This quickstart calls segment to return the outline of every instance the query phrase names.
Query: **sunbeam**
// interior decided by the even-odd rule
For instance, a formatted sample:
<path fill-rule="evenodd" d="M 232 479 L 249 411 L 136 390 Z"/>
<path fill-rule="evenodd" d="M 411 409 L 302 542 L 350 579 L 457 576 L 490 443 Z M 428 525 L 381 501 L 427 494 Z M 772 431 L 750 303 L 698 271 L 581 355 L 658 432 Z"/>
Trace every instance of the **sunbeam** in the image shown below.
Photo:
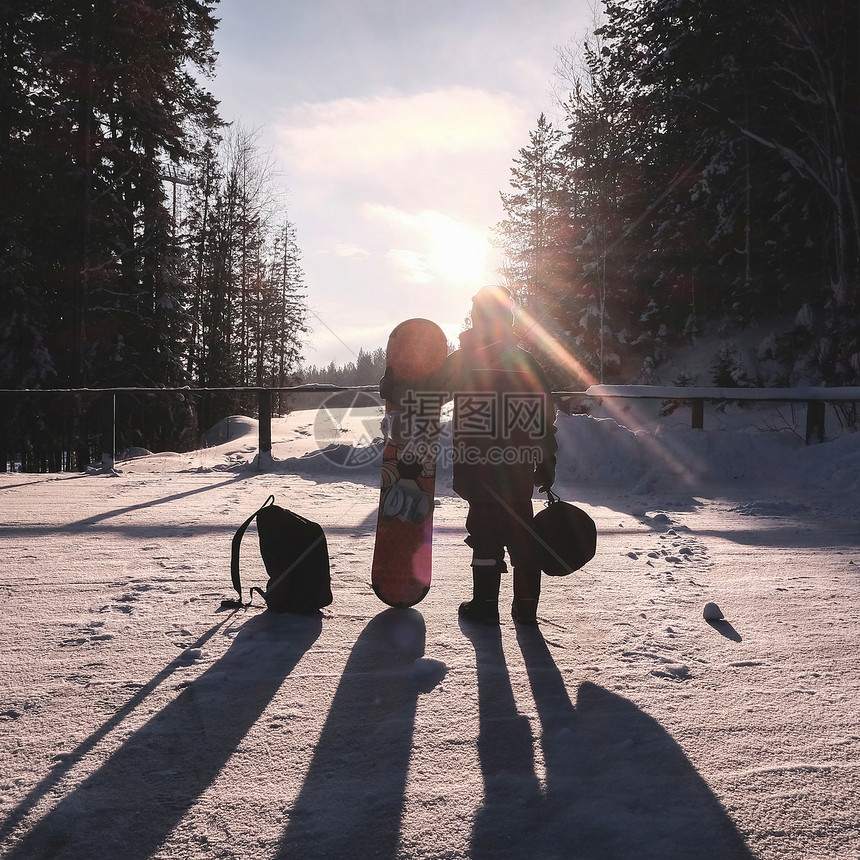
<path fill-rule="evenodd" d="M 575 384 L 586 390 L 599 382 L 583 363 L 536 317 L 527 308 L 519 307 L 517 312 L 525 327 L 525 336 L 531 341 L 560 368 L 570 375 Z M 676 454 L 671 452 L 652 434 L 641 434 L 641 440 L 643 445 L 654 459 L 664 463 L 668 470 L 685 484 L 691 484 L 695 474 L 701 468 L 701 464 L 693 460 L 693 455 L 688 452 L 687 462 L 682 462 Z M 622 408 L 621 398 L 605 397 L 601 402 L 611 419 L 622 425 L 631 424 L 630 418 L 634 418 L 635 426 L 645 425 L 645 419 L 636 409 L 630 400 L 626 400 L 627 406 Z"/>

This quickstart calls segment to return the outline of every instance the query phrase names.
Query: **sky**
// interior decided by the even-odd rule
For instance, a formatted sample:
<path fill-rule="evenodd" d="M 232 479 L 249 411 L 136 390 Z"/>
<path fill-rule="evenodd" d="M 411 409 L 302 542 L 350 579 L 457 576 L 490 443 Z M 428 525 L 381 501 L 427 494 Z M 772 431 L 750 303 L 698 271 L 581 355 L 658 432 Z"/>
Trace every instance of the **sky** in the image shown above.
<path fill-rule="evenodd" d="M 510 191 L 510 169 L 542 112 L 552 117 L 557 110 L 554 91 L 557 50 L 582 39 L 592 19 L 590 0 L 439 0 L 430 3 L 407 0 L 310 0 L 290 3 L 271 0 L 221 0 L 216 13 L 222 19 L 215 39 L 219 57 L 217 75 L 206 84 L 221 104 L 222 117 L 258 134 L 258 144 L 273 160 L 288 217 L 295 224 L 305 272 L 311 328 L 305 347 L 305 365 L 352 362 L 359 351 L 384 346 L 391 328 L 404 319 L 423 316 L 438 322 L 453 341 L 469 311 L 470 297 L 484 284 L 498 282 L 499 252 L 491 243 L 492 229 L 504 216 L 499 193 Z"/>

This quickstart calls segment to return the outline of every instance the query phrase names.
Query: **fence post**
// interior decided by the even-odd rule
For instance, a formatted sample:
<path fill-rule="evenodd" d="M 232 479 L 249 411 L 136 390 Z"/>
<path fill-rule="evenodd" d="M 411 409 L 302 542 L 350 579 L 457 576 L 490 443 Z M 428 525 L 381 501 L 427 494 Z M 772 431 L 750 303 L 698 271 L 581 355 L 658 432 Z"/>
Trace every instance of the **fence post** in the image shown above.
<path fill-rule="evenodd" d="M 102 411 L 102 428 L 101 435 L 102 453 L 101 458 L 103 471 L 109 472 L 115 468 L 116 454 L 116 392 L 111 392 L 108 396 Z"/>
<path fill-rule="evenodd" d="M 824 401 L 807 401 L 806 429 L 805 441 L 807 445 L 811 444 L 815 436 L 818 442 L 823 442 L 825 438 L 825 413 L 826 405 Z"/>
<path fill-rule="evenodd" d="M 258 432 L 259 436 L 258 451 L 258 469 L 263 470 L 267 464 L 271 462 L 272 438 L 272 426 L 271 391 L 267 389 L 258 389 Z"/>
<path fill-rule="evenodd" d="M 704 423 L 704 400 L 700 398 L 696 398 L 691 401 L 692 409 L 692 429 L 703 429 Z"/>

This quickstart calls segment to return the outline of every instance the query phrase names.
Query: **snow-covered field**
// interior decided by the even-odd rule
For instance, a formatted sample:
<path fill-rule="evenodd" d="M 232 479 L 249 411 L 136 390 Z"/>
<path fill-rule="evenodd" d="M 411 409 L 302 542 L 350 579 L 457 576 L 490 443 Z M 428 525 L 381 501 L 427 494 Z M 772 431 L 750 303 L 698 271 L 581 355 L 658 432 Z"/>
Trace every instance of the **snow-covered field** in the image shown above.
<path fill-rule="evenodd" d="M 500 630 L 460 626 L 455 609 L 469 591 L 469 549 L 462 543 L 465 506 L 450 490 L 450 474 L 439 474 L 433 589 L 414 610 L 387 610 L 368 587 L 378 494 L 375 462 L 344 466 L 373 436 L 378 417 L 370 410 L 346 416 L 300 410 L 274 423 L 274 463 L 256 469 L 256 422 L 231 418 L 209 436 L 213 447 L 190 454 L 148 454 L 120 461 L 114 474 L 0 475 L 2 557 L 0 843 L 7 858 L 575 858 L 860 858 L 860 433 L 842 434 L 828 413 L 829 442 L 808 447 L 777 418 L 746 410 L 706 416 L 706 431 L 692 431 L 683 410 L 658 422 L 624 412 L 631 431 L 606 418 L 560 416 L 559 492 L 589 510 L 599 525 L 599 554 L 582 572 L 544 582 L 538 630 L 517 629 L 505 614 Z M 230 542 L 236 527 L 272 493 L 283 504 L 323 524 L 332 558 L 334 602 L 318 620 L 220 608 L 230 595 Z M 243 582 L 262 585 L 266 580 L 251 530 L 243 547 Z M 701 615 L 706 601 L 718 602 L 727 621 L 708 624 Z"/>

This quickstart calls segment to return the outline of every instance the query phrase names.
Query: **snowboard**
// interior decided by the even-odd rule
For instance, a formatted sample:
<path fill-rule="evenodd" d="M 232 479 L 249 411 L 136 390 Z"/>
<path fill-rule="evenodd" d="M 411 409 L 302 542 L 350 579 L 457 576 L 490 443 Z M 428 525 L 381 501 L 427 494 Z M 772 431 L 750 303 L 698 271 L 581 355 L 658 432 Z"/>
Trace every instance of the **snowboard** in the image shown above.
<path fill-rule="evenodd" d="M 431 392 L 410 392 L 398 404 L 386 400 L 382 428 L 384 441 L 380 498 L 371 578 L 373 590 L 383 602 L 393 607 L 407 608 L 421 601 L 430 589 L 432 570 L 432 544 L 436 465 L 442 396 Z M 398 325 L 390 334 L 386 352 L 386 363 L 397 382 L 416 384 L 441 365 L 447 355 L 447 338 L 437 324 L 425 319 L 410 319 Z"/>

